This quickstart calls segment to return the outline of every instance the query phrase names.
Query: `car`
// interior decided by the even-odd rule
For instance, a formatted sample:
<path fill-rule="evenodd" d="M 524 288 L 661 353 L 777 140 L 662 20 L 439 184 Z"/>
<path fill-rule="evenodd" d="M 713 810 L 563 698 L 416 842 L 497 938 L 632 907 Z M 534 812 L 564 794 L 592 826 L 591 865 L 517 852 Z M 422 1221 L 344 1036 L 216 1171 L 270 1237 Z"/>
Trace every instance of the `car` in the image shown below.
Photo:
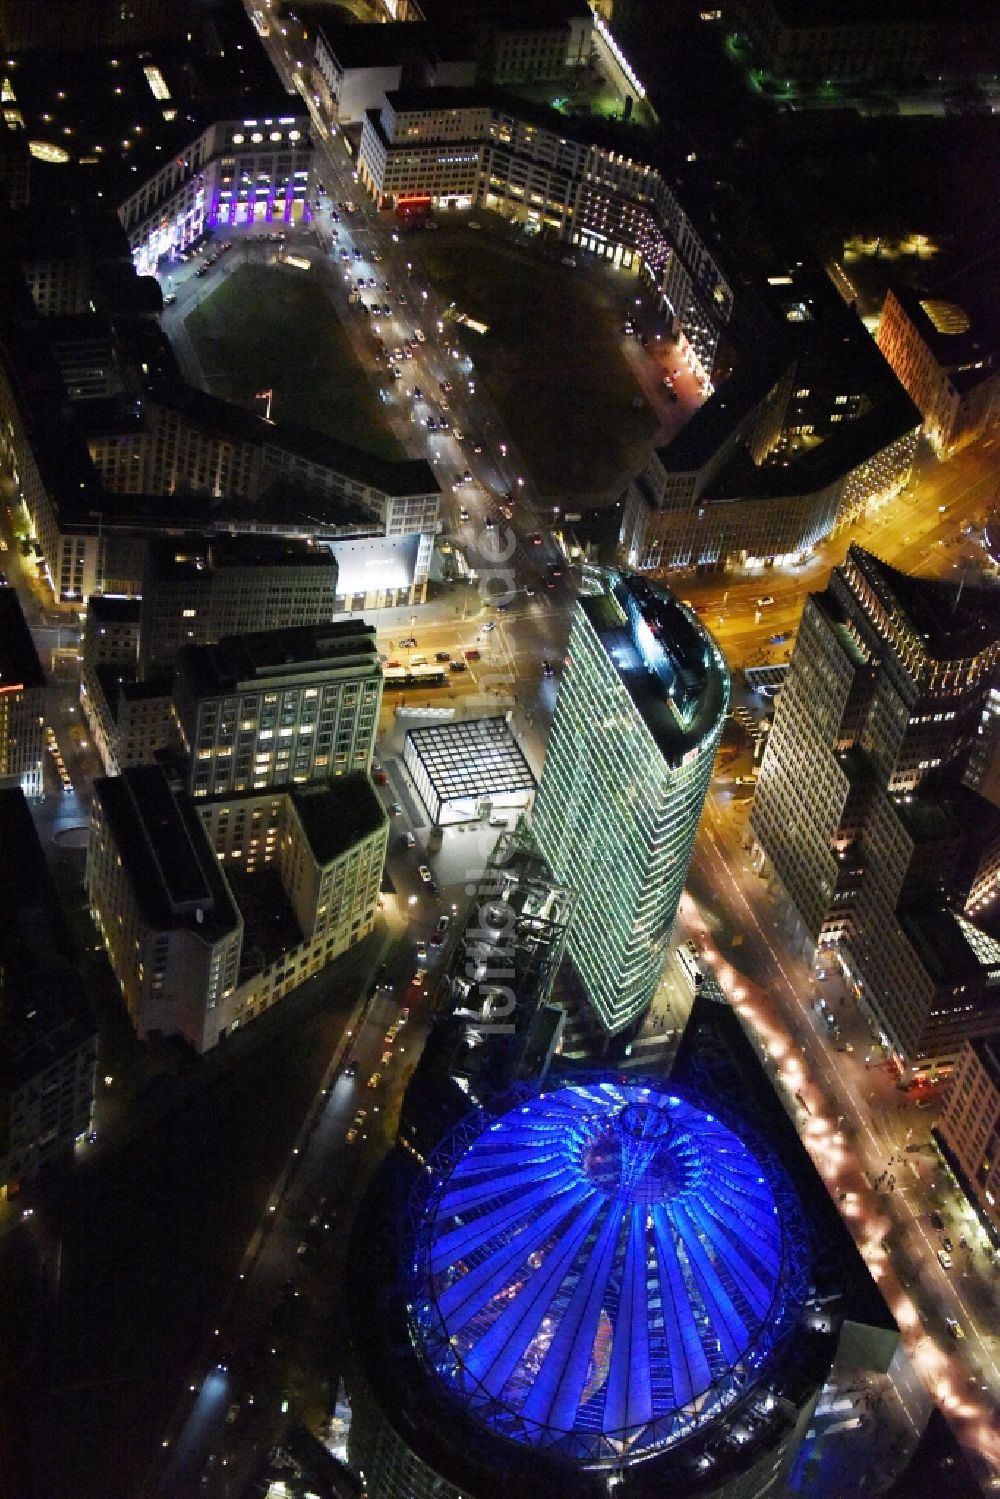
<path fill-rule="evenodd" d="M 414 385 L 412 393 L 414 401 L 418 401 L 423 399 L 423 393 L 421 387 L 418 385 Z"/>
<path fill-rule="evenodd" d="M 229 1407 L 226 1416 L 226 1424 L 234 1424 L 240 1413 L 241 1408 L 239 1402 L 233 1402 Z M 300 1253 L 301 1251 L 303 1246 L 300 1246 Z"/>
<path fill-rule="evenodd" d="M 543 674 L 547 677 L 551 677 L 554 673 L 554 668 L 551 662 L 547 660 L 543 660 L 542 664 Z"/>
<path fill-rule="evenodd" d="M 495 630 L 496 626 L 496 622 L 491 620 L 484 623 L 482 627 L 482 632 L 485 634 Z"/>
<path fill-rule="evenodd" d="M 448 929 L 450 922 L 450 918 L 448 914 L 443 914 L 438 920 L 436 930 L 438 934 L 443 936 Z"/>
<path fill-rule="evenodd" d="M 196 277 L 201 278 L 208 274 L 208 266 L 201 265 L 195 272 Z"/>
<path fill-rule="evenodd" d="M 400 649 L 415 649 L 418 643 L 416 638 L 411 637 L 400 640 L 399 645 Z"/>
<path fill-rule="evenodd" d="M 168 307 L 174 304 L 177 299 L 177 294 L 172 292 L 166 294 L 163 298 L 163 303 L 164 307 Z"/>
<path fill-rule="evenodd" d="M 397 802 L 390 803 L 389 811 L 391 816 L 399 816 L 403 814 L 403 805 Z"/>
<path fill-rule="evenodd" d="M 476 441 L 473 445 L 473 452 L 478 455 L 481 455 L 484 451 L 483 445 Z"/>
<path fill-rule="evenodd" d="M 399 1025 L 405 1025 L 409 1019 L 410 1013 L 409 1007 L 403 1007 L 400 1012 L 399 1021 Z"/>
<path fill-rule="evenodd" d="M 391 1048 L 384 1051 L 381 1058 L 381 1065 L 384 1067 L 389 1065 L 393 1059 L 394 1054 Z"/>
<path fill-rule="evenodd" d="M 532 544 L 538 546 L 543 544 L 543 535 L 537 532 L 532 534 L 531 539 Z"/>
<path fill-rule="evenodd" d="M 346 1132 L 345 1139 L 345 1143 L 349 1145 L 354 1144 L 358 1136 L 358 1131 L 352 1127 Z"/>
<path fill-rule="evenodd" d="M 387 1046 L 394 1044 L 398 1030 L 398 1022 L 390 1026 L 384 1038 L 384 1044 Z"/>
<path fill-rule="evenodd" d="M 439 651 L 435 653 L 434 659 L 438 662 L 449 662 L 451 659 L 451 654 L 447 651 Z"/>
<path fill-rule="evenodd" d="M 426 969 L 421 967 L 416 970 L 411 982 L 414 988 L 423 988 L 426 978 Z"/>
<path fill-rule="evenodd" d="M 959 1322 L 954 1318 L 949 1316 L 945 1318 L 945 1324 L 950 1336 L 957 1340 L 965 1338 L 964 1330 Z"/>
<path fill-rule="evenodd" d="M 485 525 L 487 529 L 492 529 L 496 527 L 496 518 L 493 514 L 488 514 L 485 520 Z"/>
<path fill-rule="evenodd" d="M 948 1271 L 952 1268 L 952 1259 L 950 1254 L 943 1247 L 937 1251 L 937 1258 L 943 1270 Z"/>
<path fill-rule="evenodd" d="M 756 598 L 755 602 L 756 608 L 762 608 L 770 606 L 774 604 L 774 598 L 770 595 L 764 595 Z"/>
<path fill-rule="evenodd" d="M 407 305 L 407 299 L 405 293 L 401 292 L 397 296 L 397 301 L 398 305 L 403 306 Z"/>
<path fill-rule="evenodd" d="M 427 961 L 428 953 L 426 942 L 422 940 L 417 943 L 416 950 L 417 961 L 423 963 Z"/>
<path fill-rule="evenodd" d="M 358 247 L 354 251 L 354 257 L 356 261 L 360 261 L 363 259 L 363 255 L 362 251 Z"/>
<path fill-rule="evenodd" d="M 456 660 L 449 663 L 449 669 L 451 672 L 458 673 L 464 672 L 468 669 L 465 661 L 460 661 Z"/>
<path fill-rule="evenodd" d="M 356 1128 L 361 1128 L 364 1121 L 367 1116 L 368 1111 L 366 1107 L 360 1107 L 356 1113 L 353 1123 Z"/>
<path fill-rule="evenodd" d="M 373 770 L 372 778 L 377 785 L 384 785 L 388 784 L 388 777 L 386 772 L 382 768 Z"/>
<path fill-rule="evenodd" d="M 415 834 L 411 831 L 407 831 L 403 836 L 403 845 L 408 849 L 412 849 L 416 847 L 416 839 Z"/>
<path fill-rule="evenodd" d="M 429 939 L 430 947 L 434 948 L 438 948 L 442 945 L 443 937 L 439 932 L 435 931 Z"/>
<path fill-rule="evenodd" d="M 942 1240 L 942 1246 L 950 1255 L 953 1251 L 954 1247 L 952 1240 L 946 1235 Z"/>
<path fill-rule="evenodd" d="M 347 1078 L 352 1078 L 356 1075 L 357 1069 L 357 1065 L 355 1061 L 350 1061 L 345 1065 L 343 1072 L 343 1076 Z"/>
<path fill-rule="evenodd" d="M 453 391 L 453 383 L 447 379 L 442 379 L 439 383 L 439 388 L 443 394 L 451 394 Z"/>
<path fill-rule="evenodd" d="M 430 882 L 433 877 L 431 869 L 427 865 L 423 864 L 418 867 L 418 873 L 421 879 L 425 884 Z"/>
<path fill-rule="evenodd" d="M 468 648 L 463 651 L 463 654 L 466 661 L 477 661 L 481 659 L 481 654 L 479 650 L 474 648 Z"/>
<path fill-rule="evenodd" d="M 367 1084 L 368 1088 L 373 1090 L 378 1088 L 382 1079 L 380 1071 L 375 1071 L 370 1076 Z"/>
<path fill-rule="evenodd" d="M 299 1258 L 304 1257 L 308 1252 L 309 1246 L 306 1241 L 301 1241 L 297 1247 L 296 1253 Z"/>
<path fill-rule="evenodd" d="M 427 888 L 430 894 L 437 896 L 439 893 L 439 887 L 436 881 L 433 878 L 427 882 Z"/>
<path fill-rule="evenodd" d="M 469 469 L 465 469 L 462 474 L 461 481 L 464 484 L 468 484 L 472 482 L 473 477 L 471 472 Z M 460 434 L 456 428 L 454 436 L 460 439 Z"/>
<path fill-rule="evenodd" d="M 464 441 L 465 435 L 461 428 L 455 427 L 453 430 L 453 434 L 456 440 L 460 442 Z"/>
<path fill-rule="evenodd" d="M 779 645 L 784 643 L 791 637 L 788 631 L 777 633 L 769 637 L 769 643 L 773 645 Z"/>
<path fill-rule="evenodd" d="M 931 1224 L 937 1231 L 943 1231 L 945 1227 L 944 1220 L 940 1212 L 935 1210 L 931 1212 L 930 1217 Z"/>
<path fill-rule="evenodd" d="M 418 328 L 415 331 L 415 337 L 418 342 L 422 343 L 426 341 L 424 332 Z"/>
<path fill-rule="evenodd" d="M 463 523 L 468 523 L 470 519 L 470 511 L 464 506 L 460 508 L 460 521 Z"/>

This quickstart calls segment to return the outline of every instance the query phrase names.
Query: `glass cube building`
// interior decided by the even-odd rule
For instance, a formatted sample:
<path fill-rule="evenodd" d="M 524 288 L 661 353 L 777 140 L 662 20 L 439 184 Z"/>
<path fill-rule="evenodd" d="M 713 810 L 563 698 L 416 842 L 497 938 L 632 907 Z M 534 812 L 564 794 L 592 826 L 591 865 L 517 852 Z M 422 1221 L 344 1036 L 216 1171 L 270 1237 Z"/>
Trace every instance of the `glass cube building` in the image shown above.
<path fill-rule="evenodd" d="M 728 704 L 730 679 L 722 652 L 694 614 L 668 591 L 625 574 L 609 573 L 603 593 L 579 599 L 571 631 L 567 660 L 532 826 L 539 850 L 558 879 L 578 889 L 577 910 L 568 940 L 569 953 L 600 1023 L 611 1034 L 625 1030 L 649 1005 L 661 975 Z"/>

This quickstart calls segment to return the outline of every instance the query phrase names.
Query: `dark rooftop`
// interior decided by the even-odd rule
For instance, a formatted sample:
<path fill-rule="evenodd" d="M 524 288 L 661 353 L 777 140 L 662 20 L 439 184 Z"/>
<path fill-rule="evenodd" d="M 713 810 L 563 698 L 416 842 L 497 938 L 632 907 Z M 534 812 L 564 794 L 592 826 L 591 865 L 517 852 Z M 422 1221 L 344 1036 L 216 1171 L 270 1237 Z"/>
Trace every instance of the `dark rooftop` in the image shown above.
<path fill-rule="evenodd" d="M 971 657 L 1000 641 L 1000 591 L 981 587 L 969 587 L 903 573 L 857 545 L 851 544 L 847 561 L 858 568 L 888 613 L 905 616 L 912 628 L 922 639 L 929 657 L 938 660 L 951 660 Z"/>
<path fill-rule="evenodd" d="M 340 667 L 380 671 L 374 627 L 356 620 L 341 620 L 320 626 L 309 625 L 222 637 L 217 643 L 184 647 L 178 654 L 178 671 L 194 696 L 212 696 L 230 691 L 242 682 L 252 681 L 262 675 L 310 674 Z"/>
<path fill-rule="evenodd" d="M 103 622 L 109 625 L 138 624 L 140 619 L 141 601 L 137 598 L 123 598 L 92 594 L 87 601 L 88 614 L 98 623 Z"/>
<path fill-rule="evenodd" d="M 0 790 L 0 903 L 4 912 L 0 934 L 0 1086 L 15 1087 L 77 1047 L 96 1032 L 76 969 L 70 935 L 27 803 L 20 789 Z M 9 1120 L 0 1108 L 0 1155 L 3 1151 L 3 1128 Z"/>
<path fill-rule="evenodd" d="M 351 848 L 357 842 L 387 825 L 388 817 L 368 775 L 359 771 L 327 782 L 295 787 L 289 794 L 318 864 L 330 863 Z"/>
<path fill-rule="evenodd" d="M 116 205 L 215 121 L 251 114 L 285 116 L 304 112 L 300 99 L 284 94 L 261 42 L 239 0 L 218 0 L 211 6 L 199 6 L 200 24 L 178 28 L 170 43 L 154 42 L 138 51 L 125 45 L 88 52 L 84 62 L 79 52 L 42 50 L 5 59 L 4 74 L 28 139 L 47 148 L 45 155 L 35 154 L 31 164 L 32 196 L 52 199 L 94 198 L 100 193 Z"/>
<path fill-rule="evenodd" d="M 163 929 L 183 927 L 204 933 L 208 941 L 234 928 L 238 917 L 199 818 L 185 797 L 174 794 L 161 767 L 141 766 L 126 769 L 119 777 L 96 779 L 94 788 L 115 841 L 127 865 L 129 880 L 153 928 Z"/>
<path fill-rule="evenodd" d="M 250 569 L 287 565 L 332 569 L 336 563 L 327 548 L 311 546 L 303 540 L 250 534 L 207 537 L 199 535 L 152 539 L 148 553 L 148 576 L 166 579 L 207 573 L 219 569 Z"/>
<path fill-rule="evenodd" d="M 16 591 L 6 584 L 0 584 L 0 691 L 18 685 L 28 688 L 45 686 L 45 678 L 33 639 L 27 626 Z"/>

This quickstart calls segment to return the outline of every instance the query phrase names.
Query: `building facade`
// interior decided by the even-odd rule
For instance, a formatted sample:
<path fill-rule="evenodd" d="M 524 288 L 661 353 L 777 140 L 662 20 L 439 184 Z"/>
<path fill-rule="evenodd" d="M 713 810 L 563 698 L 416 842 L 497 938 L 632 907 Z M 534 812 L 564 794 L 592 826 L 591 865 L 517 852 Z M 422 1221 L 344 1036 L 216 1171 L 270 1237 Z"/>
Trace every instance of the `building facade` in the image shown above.
<path fill-rule="evenodd" d="M 304 113 L 214 121 L 119 204 L 118 211 L 139 275 L 152 274 L 163 256 L 174 256 L 208 229 L 258 222 L 263 224 L 296 222 L 303 217 L 309 200 L 312 153 L 309 116 Z"/>
<path fill-rule="evenodd" d="M 370 771 L 382 694 L 382 673 L 373 628 L 361 622 L 345 621 L 326 625 L 222 638 L 216 645 L 186 647 L 179 653 L 174 693 L 181 730 L 189 760 L 188 790 L 194 798 L 216 797 Z"/>
<path fill-rule="evenodd" d="M 994 1245 L 1000 1245 L 1000 1088 L 1000 1041 L 994 1037 L 969 1042 L 962 1048 L 936 1132 L 968 1198 Z"/>
<path fill-rule="evenodd" d="M 879 348 L 924 418 L 923 433 L 937 454 L 943 458 L 991 432 L 1000 422 L 1000 368 L 996 338 L 977 336 L 967 312 L 954 302 L 928 296 L 901 287 L 889 290 L 880 316 L 876 338 Z"/>
<path fill-rule="evenodd" d="M 0 1199 L 34 1178 L 44 1165 L 66 1156 L 92 1126 L 98 1046 L 97 1029 L 78 976 L 78 963 L 39 839 L 22 790 L 0 790 L 0 893 L 5 917 L 0 925 Z"/>
<path fill-rule="evenodd" d="M 578 600 L 545 764 L 532 824 L 538 847 L 557 878 L 578 890 L 577 905 L 567 948 L 597 1019 L 607 1033 L 621 1032 L 637 1020 L 652 999 L 660 979 L 727 708 L 730 680 L 722 654 L 692 613 L 668 592 L 613 573 L 603 594 Z"/>
<path fill-rule="evenodd" d="M 0 788 L 19 787 L 27 796 L 38 797 L 43 794 L 45 679 L 33 640 L 14 589 L 0 582 Z"/>
<path fill-rule="evenodd" d="M 327 623 L 332 616 L 337 574 L 336 562 L 328 551 L 301 542 L 244 536 L 211 538 L 191 536 L 150 542 L 143 578 L 140 624 L 139 671 L 143 677 L 156 667 L 172 668 L 178 652 L 183 646 L 209 643 L 227 636 L 266 630 Z"/>
<path fill-rule="evenodd" d="M 359 176 L 380 207 L 422 194 L 441 206 L 480 204 L 535 229 L 546 229 L 617 266 L 636 267 L 667 324 L 684 338 L 706 379 L 711 376 L 718 339 L 732 312 L 733 290 L 717 259 L 683 207 L 672 180 L 656 165 L 627 155 L 624 139 L 613 146 L 598 143 L 579 122 L 505 96 L 459 89 L 439 88 L 388 93 L 379 110 L 366 112 L 358 158 Z"/>
<path fill-rule="evenodd" d="M 873 1028 L 901 1069 L 921 1075 L 950 1068 L 963 1042 L 1000 1026 L 1000 944 L 993 929 L 1000 856 L 1000 819 L 995 808 L 965 784 L 1000 661 L 1000 611 L 990 593 L 905 576 L 854 545 L 822 594 L 809 595 L 761 767 L 750 819 L 754 865 L 775 879 L 790 901 L 804 950 L 842 960 Z"/>

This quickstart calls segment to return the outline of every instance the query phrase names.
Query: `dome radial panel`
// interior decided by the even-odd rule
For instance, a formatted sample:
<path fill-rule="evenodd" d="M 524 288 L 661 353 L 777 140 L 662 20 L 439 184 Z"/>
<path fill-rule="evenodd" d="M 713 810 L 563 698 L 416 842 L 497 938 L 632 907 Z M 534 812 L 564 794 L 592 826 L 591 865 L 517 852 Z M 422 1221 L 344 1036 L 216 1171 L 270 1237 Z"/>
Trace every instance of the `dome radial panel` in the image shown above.
<path fill-rule="evenodd" d="M 542 1092 L 457 1142 L 454 1137 L 431 1161 L 412 1262 L 411 1335 L 424 1363 L 451 1393 L 497 1432 L 530 1445 L 552 1447 L 579 1461 L 599 1464 L 663 1450 L 721 1412 L 756 1380 L 798 1308 L 801 1278 L 792 1272 L 779 1204 L 788 1184 L 718 1119 L 676 1094 L 636 1082 L 600 1081 Z"/>

